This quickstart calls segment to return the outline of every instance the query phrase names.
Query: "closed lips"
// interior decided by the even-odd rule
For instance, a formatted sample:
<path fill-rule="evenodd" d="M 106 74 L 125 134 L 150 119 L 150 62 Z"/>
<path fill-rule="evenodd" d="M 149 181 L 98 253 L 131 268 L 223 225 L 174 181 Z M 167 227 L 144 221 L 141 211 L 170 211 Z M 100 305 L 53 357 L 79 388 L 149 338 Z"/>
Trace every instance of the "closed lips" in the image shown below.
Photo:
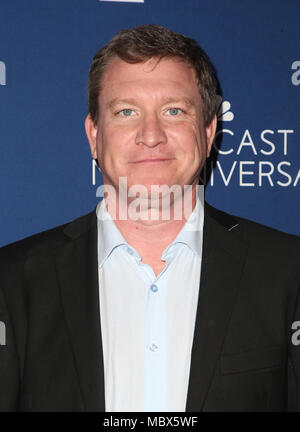
<path fill-rule="evenodd" d="M 131 163 L 135 163 L 136 165 L 136 163 L 155 162 L 163 162 L 168 161 L 173 159 L 167 158 L 169 159 L 165 158 L 158 158 L 156 159 L 152 158 L 148 158 L 150 159 L 145 159 L 131 162 Z"/>

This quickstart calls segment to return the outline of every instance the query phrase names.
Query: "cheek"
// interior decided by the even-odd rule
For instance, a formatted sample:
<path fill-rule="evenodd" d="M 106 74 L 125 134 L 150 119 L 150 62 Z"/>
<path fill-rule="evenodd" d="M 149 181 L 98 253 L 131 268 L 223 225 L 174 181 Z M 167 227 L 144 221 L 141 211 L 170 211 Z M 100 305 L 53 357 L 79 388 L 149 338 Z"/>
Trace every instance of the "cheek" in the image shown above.
<path fill-rule="evenodd" d="M 173 141 L 176 144 L 175 157 L 180 163 L 185 161 L 189 164 L 194 160 L 199 158 L 202 152 L 201 149 L 201 143 L 200 130 L 194 125 L 188 124 L 183 126 L 174 133 L 170 133 L 169 137 L 171 142 Z"/>
<path fill-rule="evenodd" d="M 183 149 L 179 148 L 181 149 L 176 149 L 175 154 L 175 158 L 179 161 L 183 161 L 185 159 L 186 153 Z"/>
<path fill-rule="evenodd" d="M 103 160 L 112 165 L 117 165 L 121 163 L 126 160 L 126 156 L 128 152 L 127 138 L 127 134 L 120 131 L 115 128 L 106 128 L 102 138 L 103 145 L 102 146 L 102 154 Z"/>

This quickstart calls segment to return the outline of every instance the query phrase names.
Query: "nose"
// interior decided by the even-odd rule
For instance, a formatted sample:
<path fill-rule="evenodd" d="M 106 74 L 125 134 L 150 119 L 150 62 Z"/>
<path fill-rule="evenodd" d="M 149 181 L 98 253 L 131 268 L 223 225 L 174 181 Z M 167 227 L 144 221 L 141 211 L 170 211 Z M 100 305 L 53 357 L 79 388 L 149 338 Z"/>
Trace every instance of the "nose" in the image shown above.
<path fill-rule="evenodd" d="M 160 144 L 167 142 L 167 136 L 164 130 L 160 120 L 155 113 L 150 114 L 144 115 L 139 124 L 139 127 L 137 132 L 135 141 L 137 145 L 141 144 L 147 147 L 151 148 L 155 147 Z"/>

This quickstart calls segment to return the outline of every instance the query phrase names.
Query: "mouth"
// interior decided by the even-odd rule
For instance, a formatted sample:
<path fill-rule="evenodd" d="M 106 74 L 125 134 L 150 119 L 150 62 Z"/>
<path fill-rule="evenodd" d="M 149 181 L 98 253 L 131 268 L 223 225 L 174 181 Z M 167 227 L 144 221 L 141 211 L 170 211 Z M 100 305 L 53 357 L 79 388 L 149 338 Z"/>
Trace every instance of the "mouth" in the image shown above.
<path fill-rule="evenodd" d="M 174 159 L 172 158 L 146 158 L 148 159 L 144 159 L 136 161 L 130 162 L 130 163 L 134 164 L 153 163 L 159 163 L 166 162 Z"/>

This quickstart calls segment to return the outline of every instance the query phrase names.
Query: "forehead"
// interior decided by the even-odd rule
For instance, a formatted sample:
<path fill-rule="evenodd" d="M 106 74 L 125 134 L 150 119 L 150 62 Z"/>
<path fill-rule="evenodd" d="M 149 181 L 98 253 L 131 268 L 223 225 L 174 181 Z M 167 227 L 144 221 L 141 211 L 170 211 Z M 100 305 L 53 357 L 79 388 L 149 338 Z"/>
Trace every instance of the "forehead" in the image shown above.
<path fill-rule="evenodd" d="M 148 94 L 156 90 L 167 93 L 175 91 L 179 95 L 187 95 L 191 96 L 198 92 L 195 70 L 185 62 L 180 59 L 174 58 L 162 58 L 159 62 L 157 58 L 152 58 L 144 62 L 131 64 L 124 61 L 117 57 L 112 60 L 112 61 L 107 67 L 102 77 L 100 96 L 120 96 L 120 92 L 126 92 L 129 96 L 132 91 L 140 91 L 141 93 Z"/>

